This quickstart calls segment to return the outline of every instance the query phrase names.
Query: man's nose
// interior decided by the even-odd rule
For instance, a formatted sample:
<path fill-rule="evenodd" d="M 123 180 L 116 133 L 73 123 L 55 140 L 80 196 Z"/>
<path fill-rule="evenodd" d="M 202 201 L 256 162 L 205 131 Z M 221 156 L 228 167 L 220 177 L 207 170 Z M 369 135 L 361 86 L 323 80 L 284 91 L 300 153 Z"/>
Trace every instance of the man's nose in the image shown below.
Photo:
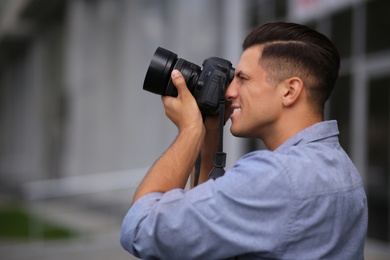
<path fill-rule="evenodd" d="M 234 85 L 234 79 L 227 88 L 225 92 L 225 98 L 227 101 L 231 101 L 231 100 L 236 98 L 237 94 L 237 92 Z"/>

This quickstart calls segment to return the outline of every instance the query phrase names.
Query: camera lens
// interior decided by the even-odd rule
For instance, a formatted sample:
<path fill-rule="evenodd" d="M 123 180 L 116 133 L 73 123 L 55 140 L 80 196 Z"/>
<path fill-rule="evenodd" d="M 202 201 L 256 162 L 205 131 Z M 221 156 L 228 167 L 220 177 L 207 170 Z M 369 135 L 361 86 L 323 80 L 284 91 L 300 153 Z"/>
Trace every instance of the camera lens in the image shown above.
<path fill-rule="evenodd" d="M 174 69 L 176 69 L 180 71 L 184 78 L 188 88 L 191 93 L 194 94 L 194 90 L 197 84 L 197 83 L 201 69 L 198 65 L 195 64 L 179 58 L 176 63 L 174 67 Z M 165 95 L 177 97 L 178 93 L 176 88 L 171 80 L 169 80 Z"/>
<path fill-rule="evenodd" d="M 173 70 L 177 60 L 178 55 L 174 53 L 160 47 L 158 47 L 152 59 L 145 78 L 144 82 L 143 89 L 150 92 L 161 95 L 166 95 L 166 91 L 172 70 Z"/>
<path fill-rule="evenodd" d="M 174 68 L 180 71 L 185 79 L 187 86 L 192 94 L 196 85 L 201 69 L 198 65 L 179 58 L 179 60 L 177 54 L 176 54 L 160 47 L 158 47 L 152 59 L 145 78 L 144 83 L 143 89 L 150 92 L 161 95 L 172 96 L 177 96 L 177 90 L 171 80 L 171 73 Z"/>

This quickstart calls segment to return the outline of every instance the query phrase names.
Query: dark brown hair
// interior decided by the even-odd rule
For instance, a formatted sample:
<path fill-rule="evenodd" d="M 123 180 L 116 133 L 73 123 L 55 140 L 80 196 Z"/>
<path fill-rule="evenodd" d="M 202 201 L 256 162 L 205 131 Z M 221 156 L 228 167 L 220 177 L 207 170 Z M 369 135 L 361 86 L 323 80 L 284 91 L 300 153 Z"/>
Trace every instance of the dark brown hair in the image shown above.
<path fill-rule="evenodd" d="M 332 91 L 337 80 L 340 64 L 340 59 L 338 51 L 332 42 L 324 35 L 306 26 L 292 23 L 277 22 L 266 24 L 256 28 L 247 36 L 243 43 L 243 51 L 253 46 L 258 45 L 264 46 L 260 61 L 261 66 L 267 71 L 268 77 L 267 79 L 276 84 L 285 79 L 296 76 L 302 80 L 307 90 L 309 102 L 317 112 L 323 114 L 324 106 Z"/>

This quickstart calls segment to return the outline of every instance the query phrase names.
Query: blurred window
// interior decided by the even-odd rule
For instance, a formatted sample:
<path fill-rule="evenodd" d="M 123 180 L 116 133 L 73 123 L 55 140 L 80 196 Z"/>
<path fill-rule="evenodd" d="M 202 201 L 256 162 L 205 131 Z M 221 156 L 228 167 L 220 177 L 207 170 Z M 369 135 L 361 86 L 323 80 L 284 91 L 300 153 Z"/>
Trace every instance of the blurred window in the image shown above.
<path fill-rule="evenodd" d="M 286 16 L 287 12 L 287 1 L 283 0 L 274 0 L 275 8 L 275 16 L 277 19 L 284 18 Z"/>
<path fill-rule="evenodd" d="M 369 216 L 368 237 L 389 242 L 389 235 L 390 231 L 389 226 L 389 198 L 390 194 L 389 189 L 389 133 L 390 129 L 389 124 L 390 115 L 389 111 L 390 83 L 390 76 L 369 81 L 369 111 L 367 139 L 368 156 L 367 179 L 366 188 L 368 199 Z"/>
<path fill-rule="evenodd" d="M 248 17 L 248 23 L 249 29 L 259 25 L 269 22 L 277 20 L 281 20 L 285 18 L 287 14 L 288 1 L 284 0 L 261 0 L 263 1 L 255 0 L 251 0 L 247 6 L 248 10 L 247 9 Z"/>
<path fill-rule="evenodd" d="M 333 42 L 339 50 L 341 58 L 346 58 L 351 56 L 351 49 L 352 27 L 352 12 L 351 8 L 346 9 L 346 10 L 336 13 L 331 17 L 332 21 L 331 38 Z"/>
<path fill-rule="evenodd" d="M 366 51 L 369 53 L 380 51 L 388 50 L 390 45 L 390 32 L 389 34 L 390 17 L 389 13 L 390 9 L 390 1 L 386 0 L 376 0 L 372 1 L 368 1 L 366 6 L 367 14 L 367 23 L 366 46 Z M 358 27 L 354 29 L 359 29 Z"/>
<path fill-rule="evenodd" d="M 351 78 L 349 74 L 345 76 L 340 76 L 338 80 L 331 96 L 330 103 L 329 115 L 330 119 L 334 119 L 338 121 L 338 124 L 340 133 L 339 137 L 341 145 L 347 153 L 349 152 L 350 132 L 350 106 L 351 102 L 350 98 L 351 88 Z"/>

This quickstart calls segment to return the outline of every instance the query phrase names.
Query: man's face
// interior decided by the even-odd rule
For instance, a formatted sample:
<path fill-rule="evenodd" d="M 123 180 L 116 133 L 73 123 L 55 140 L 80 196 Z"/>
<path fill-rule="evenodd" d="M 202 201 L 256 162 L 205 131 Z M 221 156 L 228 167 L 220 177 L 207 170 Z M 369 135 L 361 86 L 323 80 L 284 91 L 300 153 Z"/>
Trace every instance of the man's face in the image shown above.
<path fill-rule="evenodd" d="M 279 116 L 282 111 L 283 106 L 277 86 L 272 85 L 266 80 L 267 72 L 259 65 L 259 60 L 263 47 L 261 46 L 253 46 L 244 51 L 236 68 L 235 76 L 233 80 L 226 91 L 225 96 L 227 101 L 231 103 L 230 110 L 232 113 L 230 116 L 232 123 L 230 130 L 234 136 L 242 137 L 263 138 L 272 133 L 277 125 Z"/>

